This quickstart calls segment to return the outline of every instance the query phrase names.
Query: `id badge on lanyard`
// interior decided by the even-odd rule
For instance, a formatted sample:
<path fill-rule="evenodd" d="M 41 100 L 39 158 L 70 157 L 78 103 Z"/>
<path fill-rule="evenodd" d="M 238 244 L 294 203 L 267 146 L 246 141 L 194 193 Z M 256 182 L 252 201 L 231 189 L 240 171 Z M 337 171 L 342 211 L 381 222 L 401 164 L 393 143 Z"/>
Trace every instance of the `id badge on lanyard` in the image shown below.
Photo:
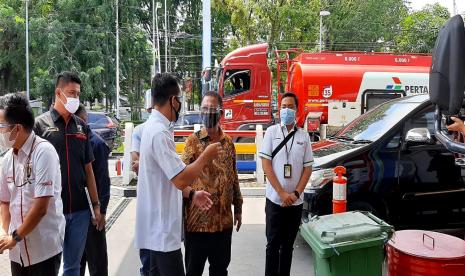
<path fill-rule="evenodd" d="M 290 164 L 285 164 L 284 167 L 284 178 L 291 178 L 292 176 L 292 165 Z"/>
<path fill-rule="evenodd" d="M 293 165 L 289 164 L 289 155 L 292 150 L 293 144 L 294 144 L 294 140 L 295 136 L 293 136 L 292 139 L 291 145 L 289 150 L 288 151 L 287 144 L 285 145 L 286 155 L 286 159 L 287 163 L 285 164 L 284 165 L 284 171 L 283 169 L 284 177 L 285 179 L 292 178 L 292 166 Z M 283 136 L 284 138 L 284 132 L 282 132 Z"/>

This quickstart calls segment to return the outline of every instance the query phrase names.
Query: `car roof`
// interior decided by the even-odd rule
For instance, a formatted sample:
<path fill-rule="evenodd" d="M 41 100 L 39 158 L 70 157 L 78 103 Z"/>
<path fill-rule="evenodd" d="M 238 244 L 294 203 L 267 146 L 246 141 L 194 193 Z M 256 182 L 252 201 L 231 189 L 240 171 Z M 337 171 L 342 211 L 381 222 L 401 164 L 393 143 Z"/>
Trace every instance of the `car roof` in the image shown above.
<path fill-rule="evenodd" d="M 420 94 L 422 95 L 418 95 L 408 96 L 396 99 L 395 101 L 399 102 L 408 103 L 424 103 L 430 100 L 429 95 L 430 94 Z"/>
<path fill-rule="evenodd" d="M 106 115 L 105 112 L 95 111 L 87 111 L 88 114 L 103 115 L 107 116 Z"/>

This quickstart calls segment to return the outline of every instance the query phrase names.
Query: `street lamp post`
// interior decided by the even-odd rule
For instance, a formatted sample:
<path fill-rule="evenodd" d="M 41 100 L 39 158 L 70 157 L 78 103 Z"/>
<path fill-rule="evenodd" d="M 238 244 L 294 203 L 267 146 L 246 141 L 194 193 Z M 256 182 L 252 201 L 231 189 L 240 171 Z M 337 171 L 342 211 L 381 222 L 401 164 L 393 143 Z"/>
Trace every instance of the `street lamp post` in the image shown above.
<path fill-rule="evenodd" d="M 161 60 L 160 53 L 159 35 L 158 24 L 158 9 L 162 7 L 161 4 L 162 3 L 156 2 L 155 17 L 156 38 L 157 48 L 158 63 L 158 67 L 156 73 L 158 72 L 159 74 L 161 71 L 161 63 L 160 58 Z"/>
<path fill-rule="evenodd" d="M 158 9 L 161 8 L 161 3 L 157 2 L 154 0 L 152 0 L 152 35 L 153 57 L 153 76 L 161 71 L 160 66 L 160 53 L 158 23 Z M 157 65 L 157 58 L 158 60 L 158 68 Z"/>
<path fill-rule="evenodd" d="M 320 11 L 320 22 L 319 39 L 319 50 L 321 53 L 322 49 L 322 33 L 323 17 L 325 16 L 329 16 L 330 14 L 330 12 L 328 11 Z"/>
<path fill-rule="evenodd" d="M 28 100 L 30 100 L 30 81 L 29 62 L 29 11 L 28 13 L 29 5 L 29 0 L 26 0 L 26 46 L 26 54 L 25 52 L 26 58 L 26 95 Z"/>

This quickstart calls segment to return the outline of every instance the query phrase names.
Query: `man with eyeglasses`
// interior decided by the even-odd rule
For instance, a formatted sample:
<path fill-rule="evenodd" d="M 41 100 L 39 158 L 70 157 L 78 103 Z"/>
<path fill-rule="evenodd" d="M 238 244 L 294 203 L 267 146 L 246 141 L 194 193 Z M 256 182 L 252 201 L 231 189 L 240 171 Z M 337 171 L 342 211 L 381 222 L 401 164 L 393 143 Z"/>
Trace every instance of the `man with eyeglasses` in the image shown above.
<path fill-rule="evenodd" d="M 0 195 L 1 217 L 3 229 L 0 230 L 0 254 L 9 249 L 12 276 L 23 275 L 46 276 L 58 275 L 61 261 L 62 245 L 64 237 L 65 219 L 62 211 L 60 166 L 59 158 L 55 149 L 50 143 L 39 137 L 32 131 L 34 124 L 34 116 L 32 110 L 25 96 L 18 94 L 8 94 L 1 99 L 0 108 L 0 148 L 8 150 L 3 159 L 0 180 Z"/>
<path fill-rule="evenodd" d="M 188 195 L 196 190 L 204 190 L 211 194 L 213 205 L 208 211 L 203 211 L 189 201 L 186 202 L 185 211 L 186 232 L 185 237 L 186 261 L 186 276 L 202 276 L 207 258 L 210 264 L 209 271 L 209 276 L 228 276 L 228 268 L 231 258 L 231 243 L 233 224 L 236 225 L 236 232 L 240 229 L 242 221 L 242 205 L 243 201 L 240 189 L 236 167 L 236 154 L 234 144 L 230 136 L 222 131 L 219 123 L 223 113 L 221 96 L 214 92 L 208 92 L 204 95 L 201 105 L 201 115 L 204 127 L 199 131 L 189 136 L 186 141 L 186 145 L 182 157 L 183 161 L 188 165 L 195 161 L 210 144 L 220 142 L 224 150 L 218 158 L 206 166 L 192 185 L 192 190 L 184 192 L 184 198 L 192 198 Z M 234 208 L 234 216 L 231 208 L 232 204 Z"/>
<path fill-rule="evenodd" d="M 92 210 L 95 217 L 92 221 L 99 231 L 105 228 L 100 212 L 100 205 L 92 165 L 94 158 L 90 141 L 90 131 L 86 123 L 74 114 L 79 106 L 80 85 L 81 81 L 75 73 L 65 72 L 57 76 L 55 88 L 55 102 L 51 110 L 37 117 L 34 128 L 35 133 L 48 141 L 55 147 L 60 159 L 61 174 L 63 191 L 61 195 L 63 202 L 63 209 L 66 221 L 66 225 L 63 254 L 63 270 L 64 276 L 80 276 L 80 264 L 85 247 L 88 229 Z M 86 194 L 88 189 L 91 204 L 90 208 Z"/>

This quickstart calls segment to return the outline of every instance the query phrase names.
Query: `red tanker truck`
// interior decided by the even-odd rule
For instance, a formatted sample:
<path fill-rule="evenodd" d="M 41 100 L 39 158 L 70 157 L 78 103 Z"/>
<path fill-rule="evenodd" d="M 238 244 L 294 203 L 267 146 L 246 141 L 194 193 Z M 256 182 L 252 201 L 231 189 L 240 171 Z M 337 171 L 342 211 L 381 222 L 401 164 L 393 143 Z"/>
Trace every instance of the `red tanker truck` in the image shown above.
<path fill-rule="evenodd" d="M 296 49 L 270 51 L 268 44 L 258 44 L 237 49 L 228 54 L 214 71 L 210 69 L 204 72 L 204 80 L 224 98 L 224 117 L 221 124 L 225 130 L 254 130 L 257 124 L 262 124 L 265 128 L 275 122 L 273 115 L 273 106 L 277 109 L 277 104 L 283 92 L 292 92 L 298 96 L 299 102 L 297 117 L 298 126 L 317 136 L 326 136 L 326 130 L 340 128 L 373 107 L 388 100 L 409 95 L 425 94 L 429 92 L 428 84 L 429 72 L 432 60 L 430 55 L 362 52 L 333 52 L 311 53 Z M 276 68 L 277 96 L 273 97 L 271 62 L 273 54 Z"/>

